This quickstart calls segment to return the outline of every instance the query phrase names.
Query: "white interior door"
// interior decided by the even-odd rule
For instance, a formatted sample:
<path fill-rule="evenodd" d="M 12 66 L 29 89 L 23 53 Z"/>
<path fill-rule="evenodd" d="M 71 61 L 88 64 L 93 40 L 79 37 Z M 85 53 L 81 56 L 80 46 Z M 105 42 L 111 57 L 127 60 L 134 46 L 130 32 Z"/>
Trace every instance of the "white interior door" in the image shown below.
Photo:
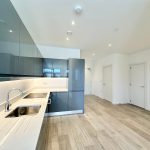
<path fill-rule="evenodd" d="M 130 98 L 131 103 L 137 106 L 144 108 L 145 106 L 145 65 L 143 64 L 139 64 L 135 65 L 131 65 L 130 68 L 131 83 L 130 84 L 130 92 L 131 100 Z"/>
<path fill-rule="evenodd" d="M 112 66 L 107 66 L 103 68 L 103 95 L 104 99 L 109 100 L 107 101 L 112 101 Z"/>

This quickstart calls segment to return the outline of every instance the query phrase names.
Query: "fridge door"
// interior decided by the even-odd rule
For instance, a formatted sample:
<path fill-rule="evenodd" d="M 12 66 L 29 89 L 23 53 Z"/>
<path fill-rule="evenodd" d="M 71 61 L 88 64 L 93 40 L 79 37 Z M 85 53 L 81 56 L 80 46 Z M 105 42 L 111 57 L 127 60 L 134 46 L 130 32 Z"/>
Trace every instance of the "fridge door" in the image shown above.
<path fill-rule="evenodd" d="M 84 92 L 80 91 L 81 92 L 69 92 L 68 108 L 68 111 L 79 110 L 84 110 Z"/>
<path fill-rule="evenodd" d="M 69 59 L 68 61 L 69 77 L 68 85 L 69 91 L 83 91 L 84 89 L 84 73 L 85 63 L 84 59 Z"/>

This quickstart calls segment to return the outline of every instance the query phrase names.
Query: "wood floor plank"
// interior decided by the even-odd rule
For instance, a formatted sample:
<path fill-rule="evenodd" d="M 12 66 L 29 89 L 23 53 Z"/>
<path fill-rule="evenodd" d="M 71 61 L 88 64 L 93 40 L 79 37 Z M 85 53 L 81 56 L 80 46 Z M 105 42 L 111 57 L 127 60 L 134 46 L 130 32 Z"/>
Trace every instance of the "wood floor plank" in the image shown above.
<path fill-rule="evenodd" d="M 131 105 L 127 104 L 123 105 L 114 105 L 107 101 L 94 96 L 85 96 L 85 114 L 54 117 L 49 117 L 49 135 L 47 145 L 47 150 L 150 150 L 150 112 L 138 107 Z"/>

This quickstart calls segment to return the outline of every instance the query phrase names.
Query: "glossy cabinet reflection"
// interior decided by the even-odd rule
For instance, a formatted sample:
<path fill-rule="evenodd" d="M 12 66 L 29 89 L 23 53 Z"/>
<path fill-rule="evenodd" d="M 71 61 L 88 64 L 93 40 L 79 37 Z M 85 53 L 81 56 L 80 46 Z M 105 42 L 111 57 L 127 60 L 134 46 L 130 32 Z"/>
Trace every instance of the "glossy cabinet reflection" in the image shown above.
<path fill-rule="evenodd" d="M 67 60 L 62 59 L 58 59 L 44 58 L 43 61 L 43 75 L 46 77 L 56 77 L 54 78 L 59 77 L 67 77 Z"/>
<path fill-rule="evenodd" d="M 42 66 L 39 63 L 43 64 L 42 63 L 42 59 L 40 62 L 40 58 L 37 58 L 37 48 L 32 39 L 29 33 L 23 24 L 21 24 L 20 27 L 20 49 L 19 66 L 19 73 L 17 74 L 28 76 L 38 76 L 42 75 L 42 68 L 39 68 L 38 65 Z M 36 69 L 40 69 L 41 70 L 36 70 Z"/>
<path fill-rule="evenodd" d="M 37 47 L 36 46 L 29 33 L 24 25 L 21 20 L 13 6 L 9 0 L 0 0 L 0 76 L 28 76 L 42 76 L 42 58 L 38 58 L 41 57 Z"/>
<path fill-rule="evenodd" d="M 13 70 L 15 66 L 15 62 L 16 64 L 18 60 L 14 58 L 16 57 L 14 56 L 19 56 L 19 39 L 20 29 L 19 31 L 20 20 L 16 12 L 15 12 L 13 7 L 9 0 L 0 0 L 0 74 L 10 74 L 15 72 Z"/>

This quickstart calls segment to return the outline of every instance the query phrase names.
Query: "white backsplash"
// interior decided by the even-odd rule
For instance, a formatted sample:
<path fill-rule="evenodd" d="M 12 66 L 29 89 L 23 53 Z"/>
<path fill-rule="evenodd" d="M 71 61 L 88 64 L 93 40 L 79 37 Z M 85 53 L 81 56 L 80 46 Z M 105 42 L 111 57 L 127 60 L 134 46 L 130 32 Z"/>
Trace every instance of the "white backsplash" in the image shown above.
<path fill-rule="evenodd" d="M 68 78 L 36 78 L 38 79 L 34 79 L 34 87 L 38 87 L 37 88 L 39 87 L 44 88 L 68 88 Z"/>
<path fill-rule="evenodd" d="M 20 80 L 8 81 L 0 82 L 0 106 L 6 102 L 7 96 L 7 95 L 9 91 L 10 90 L 15 88 L 20 89 L 24 92 L 26 92 L 31 89 L 34 88 L 63 88 L 67 89 L 68 87 L 68 78 L 34 78 L 32 79 L 24 79 Z M 20 93 L 17 91 L 13 91 L 10 96 L 10 99 L 12 99 L 18 96 L 19 96 Z M 2 107 L 0 110 L 0 112 L 2 108 L 3 109 Z"/>
<path fill-rule="evenodd" d="M 2 104 L 6 101 L 7 97 L 8 91 L 14 88 L 18 88 L 25 92 L 26 91 L 34 87 L 34 83 L 33 85 L 34 80 L 32 79 L 22 79 L 24 80 L 20 80 L 8 81 L 0 82 L 0 104 Z M 17 91 L 15 91 L 11 93 L 11 98 L 13 98 L 19 95 L 20 93 Z"/>

